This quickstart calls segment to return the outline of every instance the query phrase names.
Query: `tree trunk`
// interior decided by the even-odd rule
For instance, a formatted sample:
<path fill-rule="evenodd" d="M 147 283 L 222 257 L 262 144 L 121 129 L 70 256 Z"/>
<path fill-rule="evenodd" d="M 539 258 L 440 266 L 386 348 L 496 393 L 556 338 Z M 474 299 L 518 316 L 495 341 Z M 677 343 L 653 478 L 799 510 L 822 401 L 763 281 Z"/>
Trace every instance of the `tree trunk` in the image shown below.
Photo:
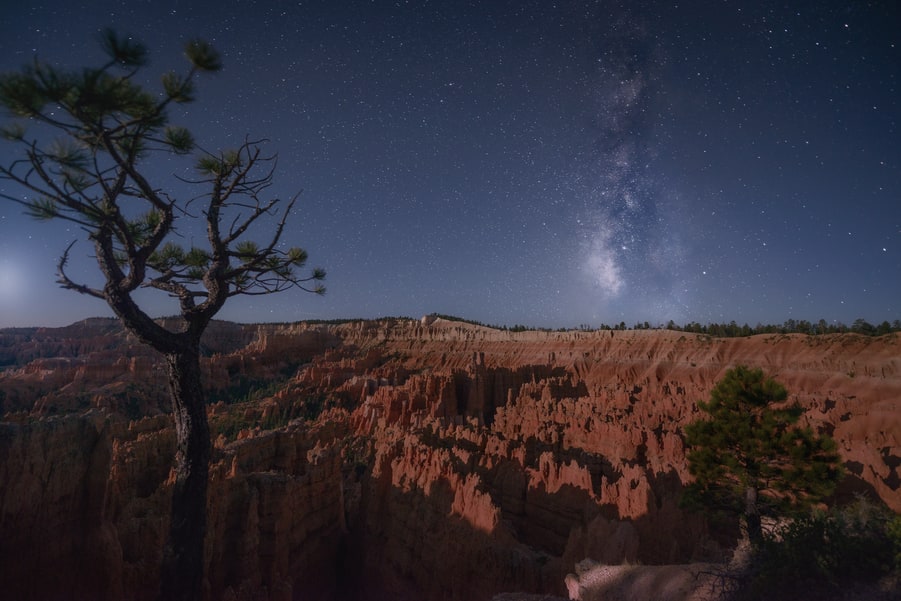
<path fill-rule="evenodd" d="M 756 488 L 752 487 L 747 487 L 745 491 L 745 524 L 748 538 L 752 545 L 756 545 L 763 540 L 761 518 L 757 504 L 758 496 L 758 492 Z"/>
<path fill-rule="evenodd" d="M 204 397 L 202 390 L 198 339 L 197 344 L 188 344 L 176 352 L 165 355 L 177 437 L 177 447 L 169 539 L 165 548 L 162 562 L 160 599 L 168 601 L 196 601 L 203 598 L 204 541 L 206 526 L 207 492 L 210 452 L 210 436 Z"/>

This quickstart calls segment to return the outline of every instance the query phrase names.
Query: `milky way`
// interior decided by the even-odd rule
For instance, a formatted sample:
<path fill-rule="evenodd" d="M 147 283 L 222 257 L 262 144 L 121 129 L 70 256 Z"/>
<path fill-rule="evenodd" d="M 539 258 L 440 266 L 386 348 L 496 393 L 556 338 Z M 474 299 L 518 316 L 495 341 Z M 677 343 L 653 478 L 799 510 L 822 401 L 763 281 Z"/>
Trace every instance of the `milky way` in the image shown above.
<path fill-rule="evenodd" d="M 583 157 L 573 162 L 569 186 L 582 207 L 577 230 L 584 240 L 580 251 L 583 270 L 596 299 L 596 313 L 602 314 L 605 307 L 626 295 L 640 313 L 663 319 L 682 319 L 685 315 L 684 265 L 679 217 L 674 212 L 673 195 L 665 190 L 661 176 L 652 165 L 662 143 L 655 128 L 659 126 L 654 100 L 661 90 L 661 72 L 666 60 L 666 50 L 650 38 L 646 17 L 634 8 L 630 10 L 620 9 L 605 19 L 602 13 L 594 17 L 596 25 L 590 35 L 596 55 L 594 71 L 588 74 L 589 101 L 595 108 L 594 117 L 585 134 L 591 142 Z"/>
<path fill-rule="evenodd" d="M 197 104 L 176 116 L 207 149 L 233 145 L 247 135 L 269 139 L 268 149 L 280 155 L 273 193 L 286 198 L 303 190 L 288 236 L 329 272 L 325 299 L 295 294 L 231 301 L 220 316 L 240 322 L 444 313 L 495 324 L 570 327 L 582 324 L 688 321 L 782 322 L 786 319 L 888 321 L 901 317 L 901 146 L 898 141 L 899 10 L 897 3 L 779 2 L 490 2 L 190 3 L 99 0 L 87 10 L 56 0 L 7 8 L 0 29 L 0 70 L 14 70 L 37 55 L 75 65 L 96 60 L 95 31 L 110 24 L 148 43 L 153 76 L 180 64 L 179 48 L 189 37 L 205 37 L 223 52 L 224 71 L 199 83 Z M 101 304 L 55 288 L 53 271 L 59 254 L 79 231 L 24 220 L 16 207 L 0 202 L 0 278 L 18 292 L 0 295 L 0 325 L 59 324 L 107 312 Z M 190 194 L 172 175 L 190 175 L 190 162 L 163 160 L 146 165 L 159 185 L 178 197 Z M 89 244 L 71 265 L 92 279 Z M 151 314 L 171 313 L 171 303 L 150 299 Z M 0 162 L 13 161 L 12 148 L 0 143 Z M 0 182 L 4 194 L 24 194 Z"/>

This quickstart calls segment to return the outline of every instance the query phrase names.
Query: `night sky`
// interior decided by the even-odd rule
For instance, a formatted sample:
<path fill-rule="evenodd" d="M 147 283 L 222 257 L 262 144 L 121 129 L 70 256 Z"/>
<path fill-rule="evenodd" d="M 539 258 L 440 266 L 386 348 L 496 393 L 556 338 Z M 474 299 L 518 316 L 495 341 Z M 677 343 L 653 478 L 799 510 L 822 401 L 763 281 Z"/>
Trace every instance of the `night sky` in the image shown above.
<path fill-rule="evenodd" d="M 218 317 L 246 323 L 447 313 L 490 324 L 565 327 L 650 321 L 776 323 L 791 319 L 882 322 L 901 318 L 901 144 L 898 132 L 901 10 L 894 0 L 879 2 L 554 2 L 546 1 L 270 2 L 52 1 L 5 3 L 0 21 L 0 72 L 15 70 L 35 56 L 76 67 L 100 61 L 96 32 L 108 25 L 144 41 L 152 52 L 147 81 L 185 64 L 181 50 L 189 38 L 204 37 L 222 51 L 224 70 L 200 80 L 196 104 L 173 113 L 173 121 L 191 128 L 202 147 L 236 147 L 247 135 L 269 139 L 267 150 L 280 154 L 274 194 L 287 198 L 303 189 L 286 241 L 309 250 L 311 264 L 328 269 L 326 297 L 294 291 L 266 297 L 232 298 Z M 55 286 L 56 258 L 79 233 L 74 227 L 30 221 L 13 202 L 0 201 L 0 325 L 63 325 L 88 316 L 111 315 L 102 302 Z M 172 175 L 190 175 L 190 160 L 162 159 L 147 165 L 155 183 L 177 195 L 191 195 Z M 94 282 L 89 244 L 80 243 L 70 275 Z M 149 298 L 153 315 L 175 314 L 175 304 Z M 0 162 L 11 163 L 14 146 L 0 143 Z M 24 194 L 0 181 L 6 194 Z"/>

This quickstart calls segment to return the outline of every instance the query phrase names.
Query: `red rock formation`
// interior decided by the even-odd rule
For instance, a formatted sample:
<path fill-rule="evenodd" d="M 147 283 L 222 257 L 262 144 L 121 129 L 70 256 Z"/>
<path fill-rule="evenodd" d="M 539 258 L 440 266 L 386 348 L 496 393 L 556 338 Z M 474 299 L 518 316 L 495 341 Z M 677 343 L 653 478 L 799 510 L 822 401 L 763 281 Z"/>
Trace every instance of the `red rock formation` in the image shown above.
<path fill-rule="evenodd" d="M 0 559 L 4 597 L 19 599 L 155 599 L 160 559 L 168 522 L 170 466 L 176 440 L 168 417 L 149 418 L 129 424 L 92 410 L 85 414 L 44 420 L 24 425 L 4 423 L 0 432 L 0 482 L 4 482 L 0 510 Z M 217 448 L 211 471 L 207 546 L 209 594 L 212 599 L 289 599 L 298 585 L 307 599 L 333 599 L 337 581 L 335 560 L 343 521 L 341 460 L 335 441 L 340 432 L 332 424 L 311 430 L 299 424 Z"/>
<path fill-rule="evenodd" d="M 4 596 L 21 599 L 64 598 L 88 598 L 95 592 L 108 599 L 121 590 L 121 581 L 107 570 L 117 554 L 115 533 L 105 515 L 107 478 L 112 456 L 108 422 L 98 413 L 90 413 L 78 418 L 60 418 L 24 425 L 0 423 L 0 483 L 2 499 L 0 503 L 0 559 Z"/>
<path fill-rule="evenodd" d="M 678 507 L 678 491 L 688 476 L 681 427 L 700 416 L 696 405 L 728 368 L 740 363 L 766 369 L 807 409 L 806 422 L 836 437 L 850 473 L 843 492 L 867 491 L 901 512 L 901 411 L 901 339 L 897 337 L 768 335 L 728 340 L 670 331 L 508 332 L 437 319 L 420 322 L 393 320 L 327 326 L 304 324 L 250 326 L 216 323 L 205 340 L 207 385 L 221 401 L 210 409 L 214 430 L 219 428 L 211 485 L 207 591 L 215 599 L 489 599 L 496 592 L 518 590 L 565 595 L 564 577 L 586 556 L 604 562 L 677 563 L 716 556 L 727 539 L 712 540 L 702 516 L 684 514 Z M 109 320 L 92 320 L 57 330 L 20 329 L 0 332 L 0 349 L 9 367 L 0 372 L 0 397 L 8 422 L 0 425 L 0 563 L 0 589 L 28 598 L 149 599 L 153 594 L 168 512 L 168 481 L 173 442 L 158 359 L 126 336 Z M 34 419 L 54 412 L 103 408 L 64 417 Z M 152 415 L 129 423 L 121 413 Z M 56 566 L 53 577 L 42 577 L 48 564 Z"/>

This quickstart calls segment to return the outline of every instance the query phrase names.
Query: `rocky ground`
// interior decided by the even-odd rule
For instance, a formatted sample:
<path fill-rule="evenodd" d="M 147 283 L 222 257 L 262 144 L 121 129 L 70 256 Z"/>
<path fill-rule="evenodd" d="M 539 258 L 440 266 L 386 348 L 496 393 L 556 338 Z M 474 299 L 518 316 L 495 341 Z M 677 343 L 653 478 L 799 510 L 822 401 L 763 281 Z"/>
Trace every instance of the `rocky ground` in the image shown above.
<path fill-rule="evenodd" d="M 206 337 L 204 366 L 215 445 L 211 482 L 207 550 L 208 593 L 211 599 L 487 600 L 514 591 L 540 598 L 600 599 L 594 591 L 633 591 L 623 598 L 693 599 L 688 580 L 701 563 L 728 558 L 735 533 L 711 530 L 703 516 L 680 510 L 678 492 L 688 477 L 681 427 L 700 416 L 696 405 L 728 368 L 740 363 L 765 369 L 807 408 L 805 422 L 837 439 L 849 474 L 840 494 L 868 493 L 901 513 L 901 339 L 897 337 L 770 335 L 724 339 L 672 331 L 510 332 L 439 319 L 249 326 L 215 322 Z M 113 320 L 90 320 L 65 328 L 0 330 L 0 533 L 0 589 L 20 599 L 152 599 L 167 520 L 170 466 L 174 441 L 159 359 L 122 332 Z"/>

